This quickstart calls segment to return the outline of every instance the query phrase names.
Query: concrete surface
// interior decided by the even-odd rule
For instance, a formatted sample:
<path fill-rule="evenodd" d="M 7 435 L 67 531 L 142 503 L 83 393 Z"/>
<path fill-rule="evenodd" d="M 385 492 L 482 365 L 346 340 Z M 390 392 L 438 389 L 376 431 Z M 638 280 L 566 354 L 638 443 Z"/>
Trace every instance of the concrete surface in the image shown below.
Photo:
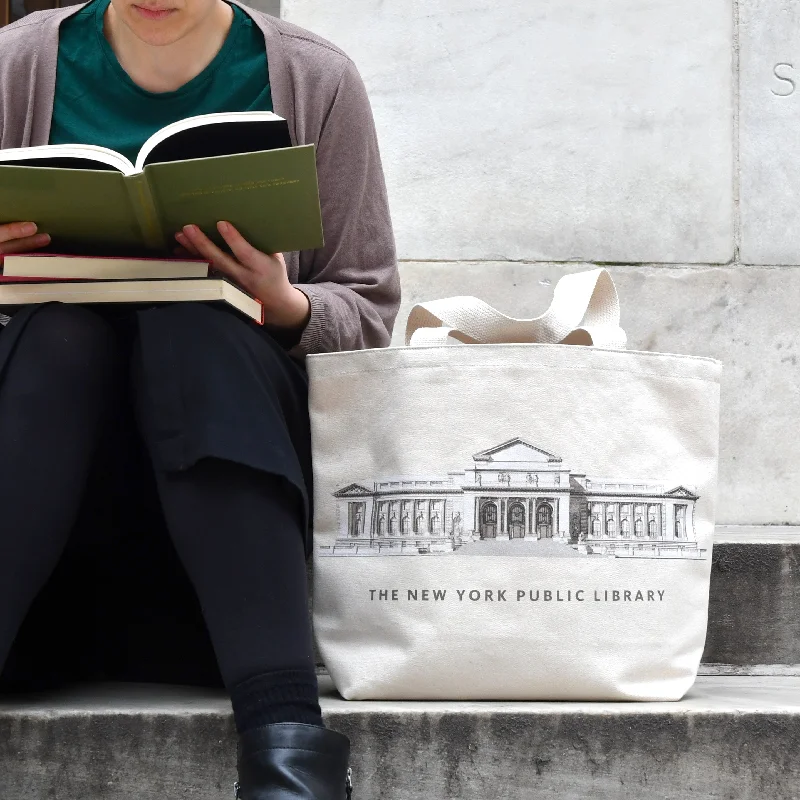
<path fill-rule="evenodd" d="M 595 800 L 685 800 L 688 796 L 711 800 L 791 800 L 800 793 L 800 678 L 701 677 L 684 701 L 672 704 L 554 703 L 351 702 L 338 699 L 328 678 L 321 678 L 322 705 L 327 725 L 350 736 L 356 800 L 472 800 L 489 796 L 498 800 Z M 229 703 L 224 693 L 171 687 L 116 684 L 73 690 L 56 695 L 0 701 L 0 796 L 17 800 L 157 800 L 179 797 L 208 800 L 232 797 L 231 787 L 235 777 L 235 739 Z"/>
<path fill-rule="evenodd" d="M 283 0 L 282 18 L 317 32 L 348 52 L 361 71 L 373 104 L 401 258 L 408 259 L 502 259 L 698 262 L 727 262 L 733 255 L 732 0 L 622 0 L 554 2 L 547 0 L 510 0 L 501 6 L 476 0 L 411 0 L 399 4 L 373 0 Z"/>

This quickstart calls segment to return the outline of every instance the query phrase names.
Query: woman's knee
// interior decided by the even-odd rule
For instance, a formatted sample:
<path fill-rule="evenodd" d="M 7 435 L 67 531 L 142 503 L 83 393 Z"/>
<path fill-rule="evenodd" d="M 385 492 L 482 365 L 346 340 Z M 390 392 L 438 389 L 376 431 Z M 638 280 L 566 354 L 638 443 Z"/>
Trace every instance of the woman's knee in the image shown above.
<path fill-rule="evenodd" d="M 116 340 L 112 328 L 98 314 L 80 306 L 54 303 L 42 307 L 31 317 L 21 335 L 12 358 L 13 366 L 21 366 L 34 381 L 61 388 L 72 383 L 94 387 L 107 381 L 114 369 L 117 352 Z"/>

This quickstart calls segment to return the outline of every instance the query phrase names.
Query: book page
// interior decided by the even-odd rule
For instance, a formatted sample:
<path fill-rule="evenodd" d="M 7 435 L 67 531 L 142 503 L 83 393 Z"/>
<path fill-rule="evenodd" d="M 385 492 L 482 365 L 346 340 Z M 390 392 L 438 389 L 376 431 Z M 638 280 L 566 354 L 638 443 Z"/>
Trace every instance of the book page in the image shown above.
<path fill-rule="evenodd" d="M 141 171 L 149 164 L 233 154 L 291 146 L 287 120 L 271 112 L 265 111 L 246 112 L 222 112 L 189 117 L 162 128 L 150 137 L 141 148 L 135 166 L 136 171 Z"/>
<path fill-rule="evenodd" d="M 135 170 L 134 165 L 125 157 L 111 149 L 93 145 L 61 144 L 0 150 L 0 165 L 6 163 L 18 166 L 35 166 L 78 169 L 113 169 L 127 175 L 132 174 Z"/>

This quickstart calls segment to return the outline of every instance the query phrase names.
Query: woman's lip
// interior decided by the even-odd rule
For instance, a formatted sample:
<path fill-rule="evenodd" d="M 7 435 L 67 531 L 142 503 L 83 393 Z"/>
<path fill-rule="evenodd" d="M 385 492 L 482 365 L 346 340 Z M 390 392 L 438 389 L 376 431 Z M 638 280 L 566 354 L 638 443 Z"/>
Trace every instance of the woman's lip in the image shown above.
<path fill-rule="evenodd" d="M 148 19 L 155 20 L 164 19 L 173 13 L 175 9 L 149 9 L 145 7 L 134 5 L 133 7 L 143 16 Z"/>

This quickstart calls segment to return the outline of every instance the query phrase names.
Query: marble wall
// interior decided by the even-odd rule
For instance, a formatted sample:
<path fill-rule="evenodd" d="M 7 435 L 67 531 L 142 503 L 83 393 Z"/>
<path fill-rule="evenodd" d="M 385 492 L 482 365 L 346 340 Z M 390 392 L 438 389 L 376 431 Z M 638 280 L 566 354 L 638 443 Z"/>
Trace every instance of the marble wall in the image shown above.
<path fill-rule="evenodd" d="M 719 522 L 726 524 L 800 524 L 800 334 L 800 227 L 794 220 L 800 205 L 800 4 L 783 0 L 510 0 L 500 5 L 472 0 L 283 0 L 282 17 L 333 40 L 355 59 L 370 93 L 379 133 L 401 261 L 404 297 L 394 342 L 400 344 L 411 303 L 456 294 L 475 294 L 514 316 L 536 316 L 548 306 L 554 284 L 562 274 L 598 263 L 608 264 L 619 286 L 631 348 L 714 356 L 723 360 Z"/>
<path fill-rule="evenodd" d="M 251 7 L 276 16 L 280 16 L 281 7 L 281 0 L 248 0 L 246 4 Z"/>
<path fill-rule="evenodd" d="M 510 0 L 501 4 L 473 0 L 283 0 L 283 17 L 325 35 L 353 57 L 371 92 L 382 144 L 401 257 L 411 259 L 502 259 L 703 262 L 725 262 L 733 256 L 731 52 L 731 0 L 563 0 Z"/>
<path fill-rule="evenodd" d="M 800 204 L 800 4 L 783 0 L 741 0 L 739 10 L 740 67 L 739 72 L 740 102 L 739 128 L 740 138 L 741 220 L 741 258 L 747 264 L 800 265 L 800 227 L 797 223 Z"/>

